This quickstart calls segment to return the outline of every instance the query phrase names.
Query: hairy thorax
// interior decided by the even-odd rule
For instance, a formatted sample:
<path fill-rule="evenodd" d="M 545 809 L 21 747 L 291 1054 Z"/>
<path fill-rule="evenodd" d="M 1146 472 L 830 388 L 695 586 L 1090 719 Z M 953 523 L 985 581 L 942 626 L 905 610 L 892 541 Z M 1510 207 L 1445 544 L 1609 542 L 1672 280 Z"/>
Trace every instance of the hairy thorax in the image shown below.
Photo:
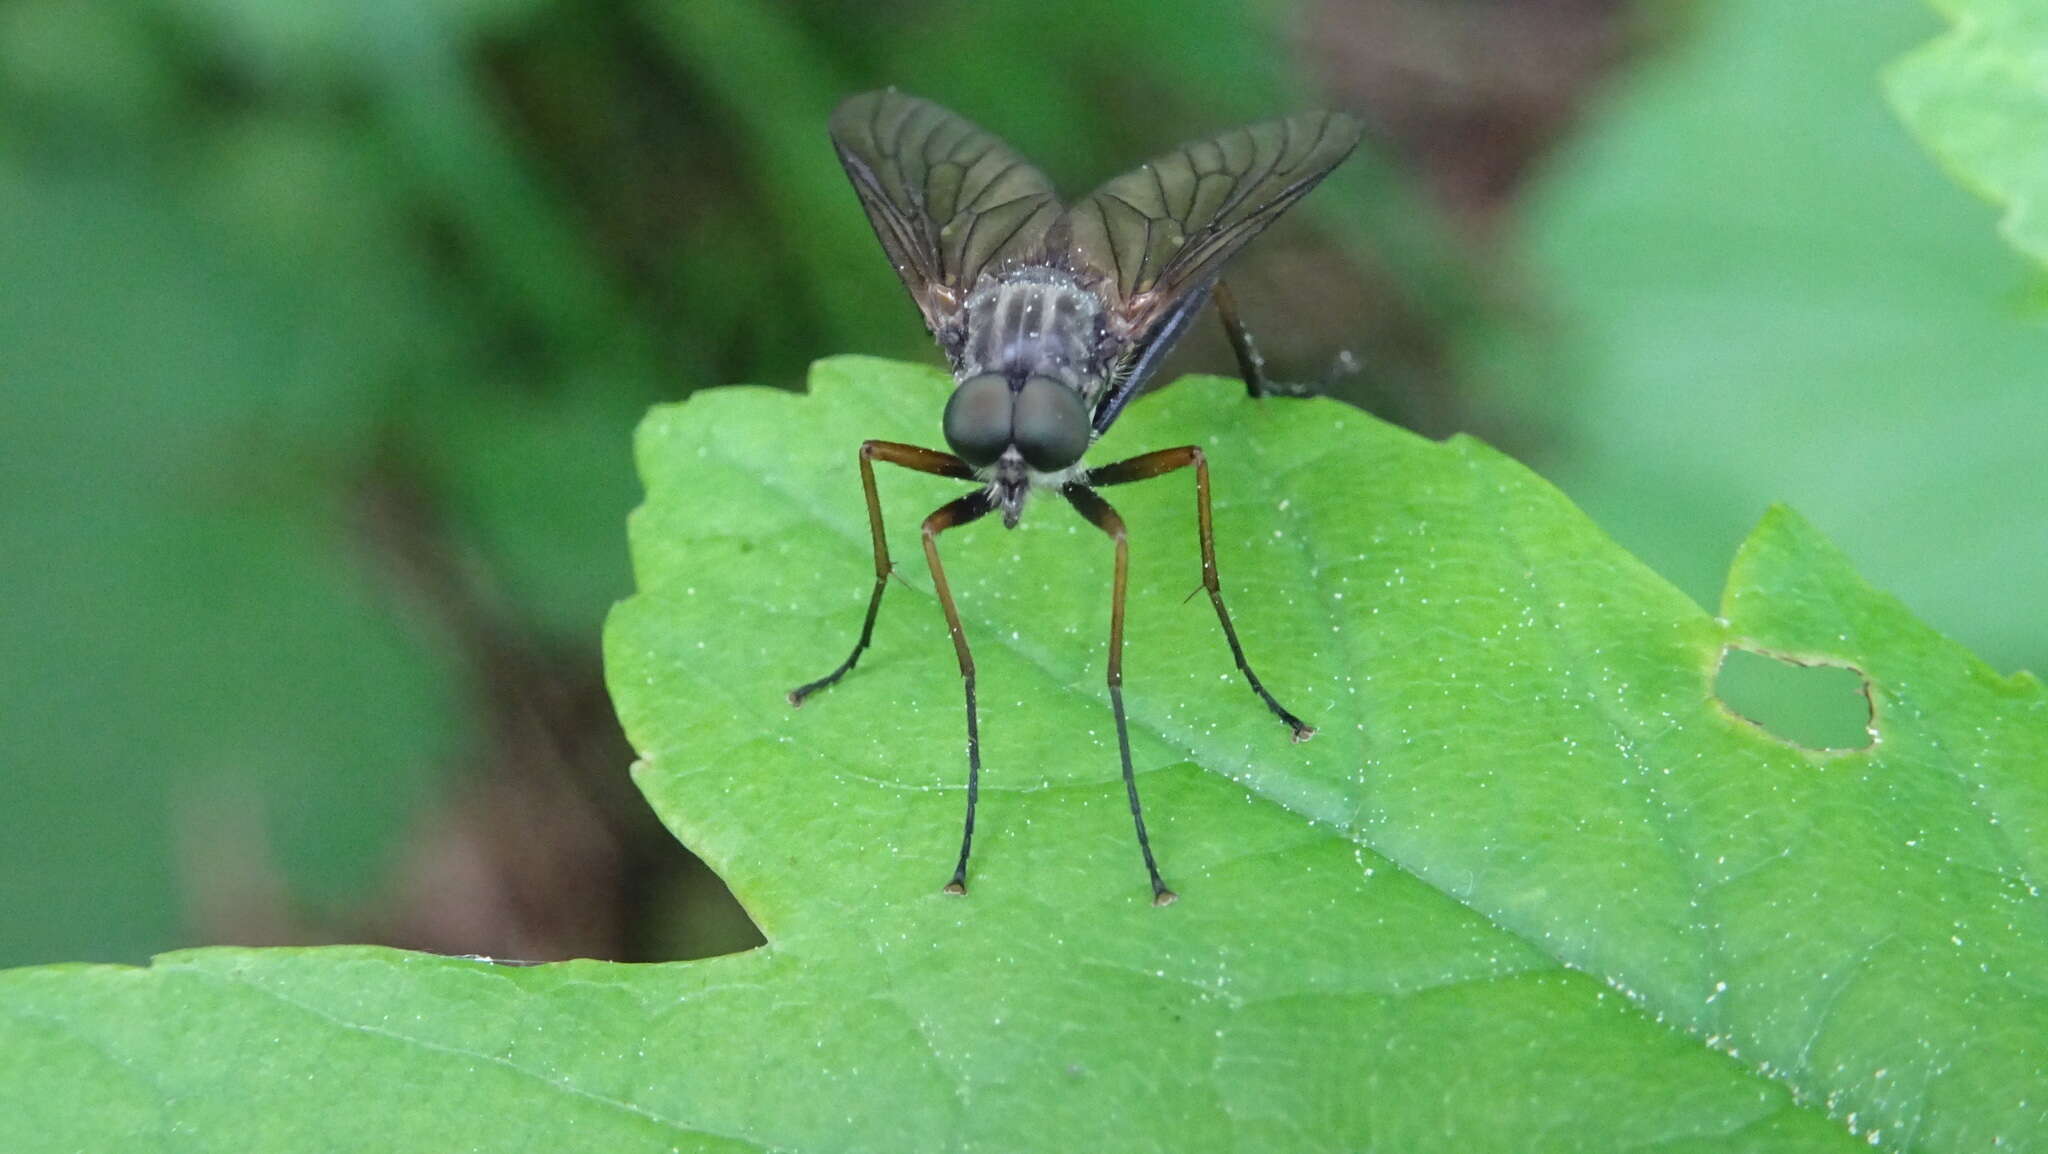
<path fill-rule="evenodd" d="M 998 373 L 1017 382 L 1035 374 L 1053 378 L 1082 393 L 1092 407 L 1104 376 L 1100 362 L 1105 322 L 1105 307 L 1101 297 L 1084 287 L 1072 273 L 1048 266 L 1022 266 L 983 278 L 965 304 L 966 335 L 960 349 L 958 369 L 962 378 L 981 373 Z"/>

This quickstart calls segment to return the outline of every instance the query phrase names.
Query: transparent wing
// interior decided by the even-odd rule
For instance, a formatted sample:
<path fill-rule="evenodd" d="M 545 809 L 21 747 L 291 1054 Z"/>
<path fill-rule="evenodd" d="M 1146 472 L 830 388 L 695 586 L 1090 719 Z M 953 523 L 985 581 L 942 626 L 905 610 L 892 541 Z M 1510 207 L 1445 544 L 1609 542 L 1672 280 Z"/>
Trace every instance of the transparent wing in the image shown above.
<path fill-rule="evenodd" d="M 1112 180 L 1066 210 L 1048 236 L 1048 249 L 1084 263 L 1101 275 L 1124 337 L 1142 344 L 1154 328 L 1175 314 L 1175 303 L 1214 284 L 1227 259 L 1309 191 L 1354 149 L 1361 135 L 1358 121 L 1341 113 L 1318 111 L 1248 126 L 1178 148 Z"/>
<path fill-rule="evenodd" d="M 1046 232 L 1061 210 L 1048 178 L 997 137 L 933 103 L 888 89 L 854 96 L 840 105 L 831 119 L 830 134 L 839 157 L 885 250 L 935 335 L 956 310 L 982 272 L 1010 258 L 1042 253 Z"/>

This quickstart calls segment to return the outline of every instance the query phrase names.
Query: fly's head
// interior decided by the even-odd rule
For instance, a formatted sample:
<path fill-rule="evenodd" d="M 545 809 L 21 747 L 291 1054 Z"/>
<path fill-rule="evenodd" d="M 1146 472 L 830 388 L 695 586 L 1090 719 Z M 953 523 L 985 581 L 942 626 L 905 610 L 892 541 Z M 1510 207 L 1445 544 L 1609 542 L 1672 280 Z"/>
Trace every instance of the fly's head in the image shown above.
<path fill-rule="evenodd" d="M 1092 432 L 1088 411 L 1080 392 L 1055 379 L 1040 375 L 1018 376 L 983 372 L 960 381 L 948 402 L 943 415 L 944 439 L 955 454 L 992 480 L 1008 526 L 1014 527 L 1033 475 L 1059 474 L 1077 464 L 1088 448 Z"/>

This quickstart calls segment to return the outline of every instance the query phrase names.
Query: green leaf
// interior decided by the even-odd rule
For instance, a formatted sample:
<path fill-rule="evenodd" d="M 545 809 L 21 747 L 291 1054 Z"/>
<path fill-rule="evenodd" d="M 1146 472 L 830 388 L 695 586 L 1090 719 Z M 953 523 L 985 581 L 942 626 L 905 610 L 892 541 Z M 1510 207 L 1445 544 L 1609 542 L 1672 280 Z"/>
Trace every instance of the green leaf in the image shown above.
<path fill-rule="evenodd" d="M 1915 0 L 1730 0 L 1695 7 L 1691 36 L 1626 77 L 1525 203 L 1520 256 L 1546 324 L 1478 353 L 1522 411 L 1514 432 L 1547 425 L 1532 462 L 1624 545 L 1705 604 L 1715 597 L 1730 551 L 1771 502 L 1786 501 L 1824 525 L 1882 586 L 1999 667 L 2048 667 L 2048 493 L 2040 430 L 2048 427 L 2048 329 L 2022 318 L 2015 294 L 2035 272 L 1986 229 L 1982 207 L 1932 166 L 1883 101 L 1877 77 L 1900 50 L 1924 39 L 1931 20 Z"/>
<path fill-rule="evenodd" d="M 1127 686 L 1146 812 L 1179 904 L 1153 909 L 1130 831 L 1103 685 L 1108 543 L 1055 501 L 1041 500 L 1014 535 L 990 520 L 942 539 L 980 671 L 987 766 L 971 896 L 945 897 L 961 806 L 962 716 L 954 661 L 913 545 L 916 519 L 959 485 L 890 469 L 879 480 L 904 581 L 890 586 L 872 652 L 849 679 L 795 711 L 782 694 L 839 659 L 858 624 L 872 565 L 853 454 L 860 436 L 929 440 L 949 381 L 926 368 L 847 358 L 818 365 L 809 397 L 735 387 L 655 411 L 639 438 L 648 499 L 631 526 L 639 594 L 614 612 L 607 643 L 613 692 L 642 759 L 636 776 L 667 823 L 731 882 L 770 940 L 763 950 L 684 965 L 511 967 L 379 950 L 193 951 L 147 969 L 56 967 L 0 975 L 0 1148 L 119 1149 L 176 1137 L 181 1149 L 1008 1149 L 1794 1150 L 2027 1148 L 2041 1143 L 2048 923 L 2036 882 L 2048 868 L 2048 697 L 2031 677 L 2002 678 L 1868 587 L 1796 516 L 1772 512 L 1739 557 L 1719 621 L 1623 553 L 1541 480 L 1476 441 L 1427 442 L 1328 401 L 1249 402 L 1236 382 L 1194 377 L 1132 409 L 1099 456 L 1197 442 L 1213 461 L 1220 571 L 1250 655 L 1274 690 L 1322 730 L 1297 746 L 1235 676 L 1198 582 L 1188 476 L 1111 491 L 1134 533 Z M 1726 645 L 1859 668 L 1880 716 L 1871 749 L 1827 754 L 1783 743 L 1719 707 L 1708 687 Z"/>
<path fill-rule="evenodd" d="M 1902 118 L 1960 181 L 2006 210 L 2000 228 L 2015 247 L 2048 265 L 2048 140 L 2048 9 L 2034 0 L 1931 0 L 1932 5 L 1952 22 L 1950 30 L 1900 61 L 1887 76 L 1889 93 Z"/>

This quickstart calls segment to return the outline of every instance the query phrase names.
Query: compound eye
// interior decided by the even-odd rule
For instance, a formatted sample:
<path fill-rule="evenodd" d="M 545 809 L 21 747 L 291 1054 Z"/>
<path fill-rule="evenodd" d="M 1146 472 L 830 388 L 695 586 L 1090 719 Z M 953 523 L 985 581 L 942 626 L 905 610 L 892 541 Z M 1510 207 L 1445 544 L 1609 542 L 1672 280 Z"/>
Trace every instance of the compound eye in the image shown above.
<path fill-rule="evenodd" d="M 943 415 L 944 438 L 957 456 L 976 468 L 992 465 L 1010 444 L 1013 400 L 1008 382 L 998 374 L 981 374 L 961 383 L 950 397 Z"/>
<path fill-rule="evenodd" d="M 1027 463 L 1040 472 L 1056 472 L 1077 463 L 1089 446 L 1090 424 L 1080 393 L 1050 378 L 1040 376 L 1028 378 L 1016 399 L 1014 418 L 1014 441 Z"/>

